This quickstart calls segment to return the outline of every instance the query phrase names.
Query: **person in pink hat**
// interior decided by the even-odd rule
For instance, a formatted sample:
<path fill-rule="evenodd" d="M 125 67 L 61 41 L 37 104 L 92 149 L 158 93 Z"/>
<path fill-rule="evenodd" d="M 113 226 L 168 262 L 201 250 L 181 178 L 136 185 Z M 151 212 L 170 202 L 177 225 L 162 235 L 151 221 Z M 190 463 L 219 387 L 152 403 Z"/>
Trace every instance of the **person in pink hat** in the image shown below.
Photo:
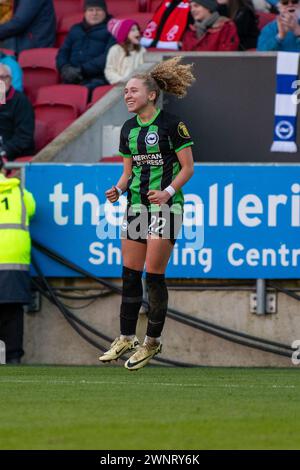
<path fill-rule="evenodd" d="M 140 45 L 140 37 L 141 39 L 140 27 L 136 21 L 129 19 L 111 19 L 108 23 L 108 29 L 115 38 L 118 43 L 110 48 L 107 57 L 105 69 L 105 76 L 108 82 L 111 84 L 123 83 L 127 81 L 132 73 L 138 69 L 140 65 L 144 63 L 144 53 L 146 52 L 145 48 Z"/>

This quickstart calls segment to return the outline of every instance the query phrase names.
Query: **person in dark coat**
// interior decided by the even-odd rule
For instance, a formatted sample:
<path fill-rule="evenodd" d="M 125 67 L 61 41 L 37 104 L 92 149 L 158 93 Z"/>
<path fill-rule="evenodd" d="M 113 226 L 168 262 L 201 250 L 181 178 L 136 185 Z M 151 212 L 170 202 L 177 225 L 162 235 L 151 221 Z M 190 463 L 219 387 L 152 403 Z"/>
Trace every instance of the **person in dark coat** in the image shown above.
<path fill-rule="evenodd" d="M 24 93 L 15 90 L 11 84 L 12 80 L 12 76 L 10 67 L 0 63 L 0 81 L 5 83 L 5 103 L 0 104 L 0 140 L 2 140 L 2 156 L 11 161 L 20 156 L 29 156 L 34 154 L 34 113 L 33 108 L 29 100 Z"/>
<path fill-rule="evenodd" d="M 23 346 L 23 305 L 30 303 L 31 299 L 30 279 L 29 270 L 30 262 L 31 242 L 29 230 L 29 222 L 35 212 L 35 201 L 31 193 L 22 188 L 18 178 L 6 178 L 2 172 L 3 161 L 0 157 L 0 251 L 0 340 L 5 344 L 7 364 L 19 364 L 24 353 Z"/>
<path fill-rule="evenodd" d="M 5 41 L 4 46 L 13 50 L 18 54 L 24 50 L 34 48 L 53 47 L 56 39 L 56 18 L 53 4 L 53 0 L 15 0 L 14 5 L 14 13 L 12 19 L 3 24 L 0 24 L 0 41 Z"/>
<path fill-rule="evenodd" d="M 258 24 L 258 20 L 252 0 L 217 0 L 218 4 L 218 12 L 222 15 L 230 18 L 235 23 L 240 41 L 239 50 L 256 49 L 259 33 Z"/>
<path fill-rule="evenodd" d="M 107 22 L 109 18 L 105 1 L 103 0 L 86 0 L 84 8 L 84 18 L 82 22 L 73 26 L 68 34 L 57 55 L 57 67 L 60 73 L 63 82 L 69 84 L 79 84 L 87 86 L 91 90 L 98 86 L 108 84 L 104 74 L 107 54 L 111 46 L 115 44 L 115 40 L 107 28 Z"/>

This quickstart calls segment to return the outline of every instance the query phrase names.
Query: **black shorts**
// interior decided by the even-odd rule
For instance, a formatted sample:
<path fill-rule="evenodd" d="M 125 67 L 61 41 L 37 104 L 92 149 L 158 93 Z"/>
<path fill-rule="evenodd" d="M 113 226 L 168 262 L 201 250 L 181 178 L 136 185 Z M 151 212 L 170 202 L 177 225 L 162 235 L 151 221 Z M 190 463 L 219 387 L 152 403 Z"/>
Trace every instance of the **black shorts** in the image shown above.
<path fill-rule="evenodd" d="M 175 245 L 182 223 L 183 217 L 182 213 L 175 213 L 165 208 L 163 211 L 151 212 L 145 209 L 139 212 L 134 212 L 130 206 L 128 206 L 125 213 L 121 228 L 121 239 L 126 239 L 146 244 L 147 242 L 148 234 L 158 238 L 169 239 L 172 244 Z"/>

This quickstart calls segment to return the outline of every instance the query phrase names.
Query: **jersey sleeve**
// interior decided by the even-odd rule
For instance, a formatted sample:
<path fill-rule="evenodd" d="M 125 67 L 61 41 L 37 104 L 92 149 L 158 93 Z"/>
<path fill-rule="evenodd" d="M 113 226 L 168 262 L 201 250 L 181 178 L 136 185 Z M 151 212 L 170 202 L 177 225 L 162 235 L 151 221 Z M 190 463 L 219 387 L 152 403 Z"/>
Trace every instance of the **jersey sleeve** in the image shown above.
<path fill-rule="evenodd" d="M 178 152 L 184 148 L 193 145 L 193 142 L 187 127 L 183 121 L 176 120 L 171 124 L 170 129 L 170 136 L 175 152 Z"/>
<path fill-rule="evenodd" d="M 125 129 L 125 125 L 124 125 L 121 130 L 120 138 L 119 153 L 122 156 L 127 158 L 131 158 L 131 156 L 132 156 L 129 148 L 128 135 L 128 134 Z"/>

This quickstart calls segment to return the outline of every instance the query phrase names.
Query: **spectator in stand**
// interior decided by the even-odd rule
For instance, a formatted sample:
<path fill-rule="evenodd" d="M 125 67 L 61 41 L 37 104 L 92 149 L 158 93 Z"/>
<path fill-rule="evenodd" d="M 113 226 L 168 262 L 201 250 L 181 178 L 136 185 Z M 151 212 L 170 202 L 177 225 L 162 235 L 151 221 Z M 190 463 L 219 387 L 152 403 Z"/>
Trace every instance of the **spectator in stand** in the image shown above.
<path fill-rule="evenodd" d="M 219 14 L 230 18 L 235 23 L 240 41 L 239 50 L 255 49 L 257 45 L 257 41 L 259 34 L 258 23 L 258 19 L 253 5 L 252 0 L 217 0 L 218 4 L 218 10 Z"/>
<path fill-rule="evenodd" d="M 260 51 L 277 51 L 296 52 L 300 52 L 300 26 L 299 22 L 300 10 L 300 4 L 298 0 L 280 0 L 278 7 L 279 13 L 277 19 L 266 25 L 261 32 L 258 41 L 258 45 L 257 49 Z"/>
<path fill-rule="evenodd" d="M 13 56 L 7 55 L 4 52 L 0 51 L 0 64 L 8 65 L 12 73 L 12 85 L 16 91 L 23 91 L 23 73 L 22 69 L 17 61 Z"/>
<path fill-rule="evenodd" d="M 119 43 L 112 46 L 108 52 L 105 70 L 105 76 L 108 82 L 111 84 L 123 83 L 128 81 L 131 74 L 138 69 L 140 65 L 144 63 L 144 54 L 147 50 L 140 45 L 141 34 L 139 25 L 136 21 L 129 19 L 125 19 L 121 20 L 111 19 L 108 24 L 108 28 L 117 41 Z"/>
<path fill-rule="evenodd" d="M 13 14 L 13 9 L 14 5 L 13 4 L 13 0 L 0 0 L 0 24 L 6 23 L 8 21 L 12 18 Z"/>
<path fill-rule="evenodd" d="M 34 112 L 31 104 L 26 95 L 21 92 L 15 90 L 12 85 L 12 76 L 11 69 L 6 65 L 0 63 L 0 81 L 5 82 L 5 103 L 0 104 L 0 136 L 3 142 L 1 156 L 11 161 L 20 156 L 32 155 L 34 151 Z"/>
<path fill-rule="evenodd" d="M 53 4 L 53 0 L 15 0 L 13 17 L 5 23 L 0 25 L 0 41 L 5 41 L 3 46 L 12 49 L 18 54 L 23 50 L 34 48 L 50 47 L 54 46 L 56 37 L 56 19 Z"/>
<path fill-rule="evenodd" d="M 115 45 L 115 40 L 107 28 L 107 23 L 110 18 L 108 15 L 106 4 L 104 0 L 85 0 L 84 14 L 84 18 L 82 22 L 73 26 L 68 34 L 57 55 L 57 67 L 61 75 L 63 83 L 84 85 L 91 91 L 97 87 L 108 83 L 105 77 L 104 72 L 107 54 L 111 46 Z"/>
<path fill-rule="evenodd" d="M 194 22 L 188 26 L 188 28 L 184 34 L 182 42 L 182 51 L 234 51 L 238 50 L 239 40 L 236 27 L 233 21 L 228 18 L 220 16 L 217 10 L 218 6 L 216 0 L 195 0 L 190 2 L 191 14 Z"/>

